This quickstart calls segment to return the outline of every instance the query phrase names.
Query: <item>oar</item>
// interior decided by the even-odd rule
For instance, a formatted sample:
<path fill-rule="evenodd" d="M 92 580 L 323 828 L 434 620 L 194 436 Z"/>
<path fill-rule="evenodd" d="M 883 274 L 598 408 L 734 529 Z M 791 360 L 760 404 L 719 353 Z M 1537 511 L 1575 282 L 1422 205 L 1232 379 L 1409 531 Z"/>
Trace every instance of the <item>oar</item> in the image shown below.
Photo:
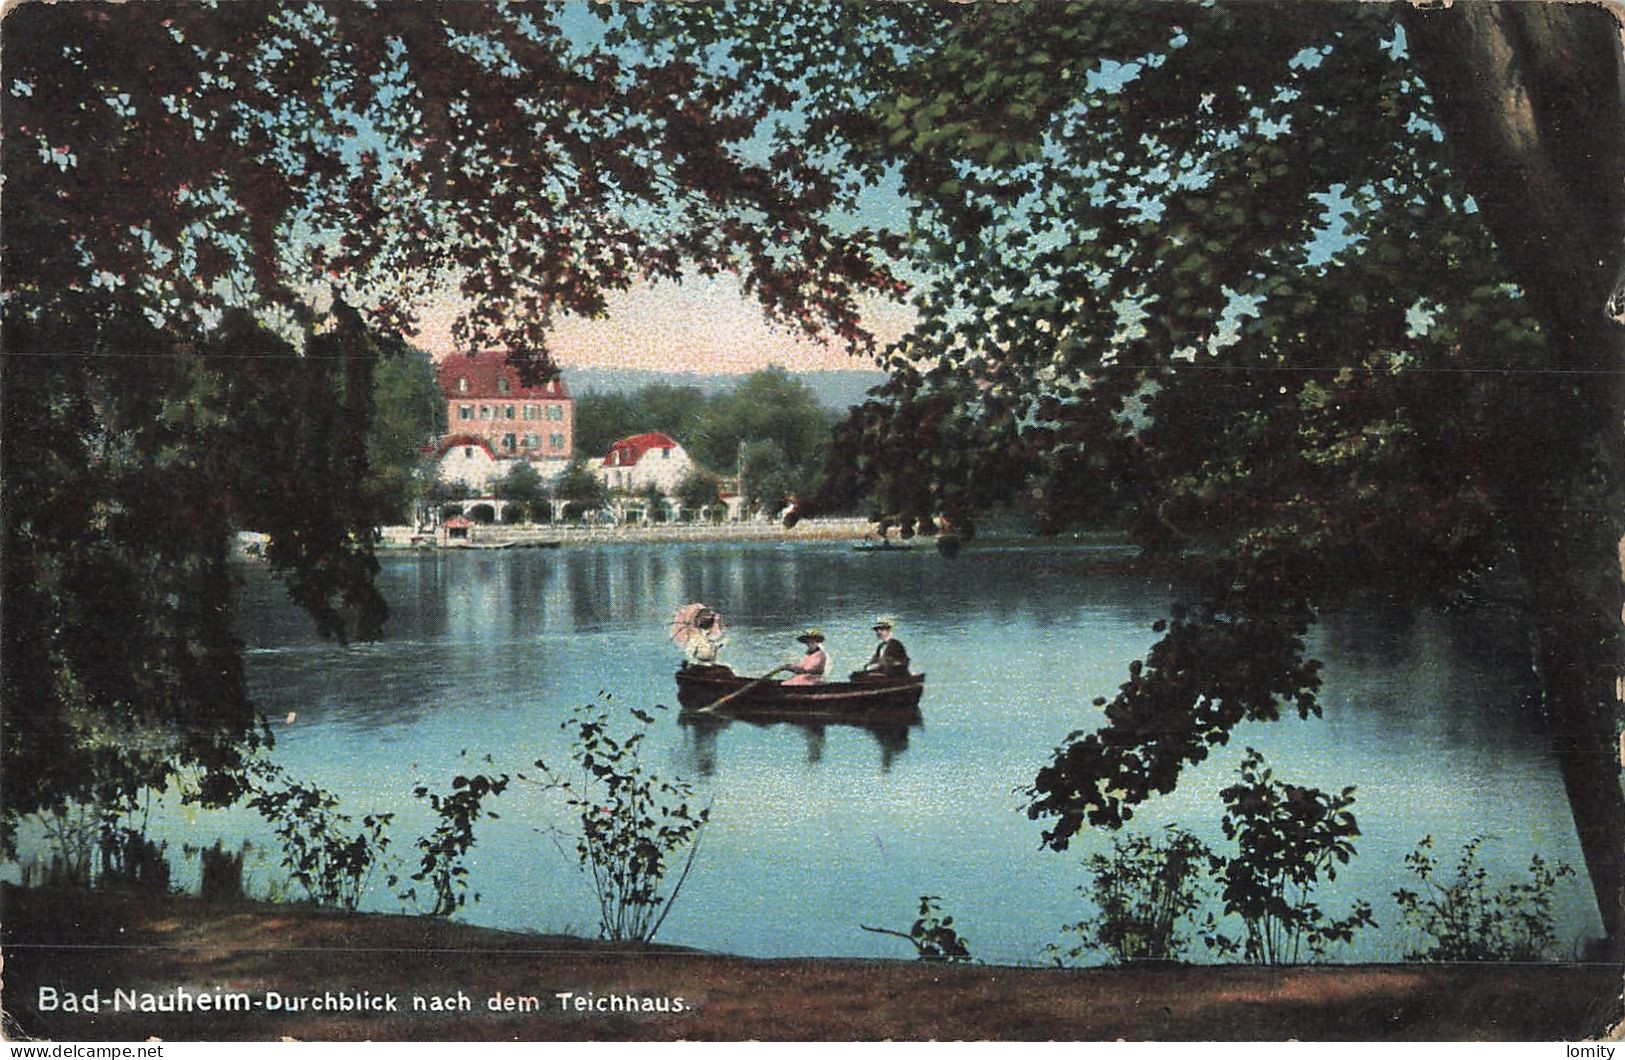
<path fill-rule="evenodd" d="M 740 696 L 754 689 L 778 674 L 790 669 L 789 664 L 774 669 L 767 674 L 750 682 L 738 689 L 703 707 L 697 709 L 696 713 L 709 713 Z"/>

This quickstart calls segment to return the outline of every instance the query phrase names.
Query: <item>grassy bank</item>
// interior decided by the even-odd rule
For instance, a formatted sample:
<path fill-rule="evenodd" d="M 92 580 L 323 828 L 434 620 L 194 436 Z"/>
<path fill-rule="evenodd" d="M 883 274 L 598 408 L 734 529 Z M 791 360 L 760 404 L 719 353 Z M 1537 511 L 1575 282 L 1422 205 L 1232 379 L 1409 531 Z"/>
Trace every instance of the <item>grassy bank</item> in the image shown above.
<path fill-rule="evenodd" d="M 573 939 L 493 931 L 425 918 L 341 914 L 295 906 L 208 903 L 185 897 L 31 891 L 3 890 L 4 1002 L 8 1035 L 77 1040 L 305 1039 L 312 1040 L 784 1039 L 1257 1040 L 1305 1039 L 1556 1040 L 1598 1035 L 1612 1020 L 1621 986 L 1620 969 L 1599 965 L 1470 966 L 1182 967 L 1064 970 L 823 959 L 755 960 L 667 948 L 631 949 Z M 114 1011 L 125 1002 L 167 1004 L 179 991 L 189 996 L 307 999 L 310 1006 L 345 995 L 394 1000 L 399 1011 Z M 67 996 L 101 995 L 100 1012 L 67 1011 Z"/>

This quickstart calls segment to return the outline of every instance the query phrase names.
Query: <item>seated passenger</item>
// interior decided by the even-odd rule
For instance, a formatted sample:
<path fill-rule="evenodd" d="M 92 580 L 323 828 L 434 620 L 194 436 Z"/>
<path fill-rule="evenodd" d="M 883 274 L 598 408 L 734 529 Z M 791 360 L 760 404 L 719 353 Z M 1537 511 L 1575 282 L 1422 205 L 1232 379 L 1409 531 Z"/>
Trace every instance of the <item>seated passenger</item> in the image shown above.
<path fill-rule="evenodd" d="M 904 645 L 894 637 L 894 620 L 889 616 L 883 616 L 876 621 L 873 628 L 879 640 L 874 653 L 863 669 L 851 675 L 853 681 L 880 678 L 901 678 L 910 676 L 910 661 Z"/>
<path fill-rule="evenodd" d="M 806 653 L 803 658 L 787 665 L 793 676 L 783 682 L 783 686 L 805 686 L 822 684 L 829 661 L 828 655 L 823 648 L 824 636 L 820 630 L 815 628 L 808 630 L 796 639 L 806 647 Z"/>
<path fill-rule="evenodd" d="M 720 670 L 729 670 L 718 662 L 720 651 L 726 644 L 726 636 L 721 632 L 718 617 L 715 612 L 705 610 L 696 615 L 694 621 L 697 631 L 689 636 L 685 644 L 685 667 L 699 667 Z"/>

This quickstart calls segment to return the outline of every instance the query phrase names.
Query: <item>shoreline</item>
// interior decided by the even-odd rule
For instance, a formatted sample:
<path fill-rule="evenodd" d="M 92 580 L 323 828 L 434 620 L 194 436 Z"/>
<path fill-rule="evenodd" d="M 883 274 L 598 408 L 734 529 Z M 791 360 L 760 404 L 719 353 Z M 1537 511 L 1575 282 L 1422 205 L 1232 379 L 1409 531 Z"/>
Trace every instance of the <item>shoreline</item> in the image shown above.
<path fill-rule="evenodd" d="M 874 545 L 880 542 L 873 523 L 863 516 L 804 520 L 792 529 L 775 522 L 709 523 L 678 523 L 622 526 L 589 526 L 573 524 L 475 524 L 466 543 L 438 544 L 433 533 L 402 525 L 377 527 L 375 549 L 379 552 L 469 551 L 567 547 L 613 544 L 727 542 L 784 544 L 846 541 L 858 545 Z M 1003 548 L 1088 547 L 1131 550 L 1135 548 L 1126 534 L 1107 530 L 1051 536 L 1028 534 L 994 533 L 966 540 L 968 548 L 989 547 Z M 263 560 L 267 537 L 261 533 L 240 530 L 235 536 L 231 552 L 238 559 Z M 903 539 L 895 533 L 889 534 L 888 547 L 868 551 L 939 553 L 937 537 L 925 536 Z"/>
<path fill-rule="evenodd" d="M 611 543 L 682 543 L 702 541 L 780 542 L 785 543 L 824 541 L 879 542 L 875 524 L 864 517 L 805 519 L 792 528 L 768 521 L 728 523 L 674 523 L 616 526 L 588 526 L 572 524 L 477 524 L 470 529 L 469 544 L 437 545 L 432 536 L 408 526 L 379 527 L 378 550 L 457 548 L 546 547 Z M 1126 533 L 1094 532 L 1052 537 L 993 534 L 973 540 L 981 543 L 998 544 L 1130 546 Z M 898 551 L 937 551 L 937 538 L 928 535 L 903 539 L 894 531 L 889 536 L 889 547 Z"/>
<path fill-rule="evenodd" d="M 862 517 L 807 520 L 790 529 L 777 522 L 699 523 L 665 523 L 642 525 L 594 526 L 571 524 L 477 524 L 469 529 L 469 545 L 474 547 L 541 546 L 635 542 L 860 540 L 875 533 L 875 525 Z M 380 527 L 379 549 L 458 548 L 466 545 L 437 545 L 433 535 L 423 535 L 410 526 Z M 412 539 L 424 537 L 428 540 L 415 544 Z"/>
<path fill-rule="evenodd" d="M 1607 1035 L 1619 1014 L 1620 967 L 1602 964 L 1464 965 L 1167 966 L 1060 969 L 841 958 L 746 958 L 660 945 L 643 947 L 474 927 L 454 920 L 394 914 L 350 914 L 312 907 L 111 891 L 52 891 L 4 886 L 5 1036 L 87 1041 L 176 1040 L 1037 1040 L 1570 1040 Z M 250 999 L 237 1011 L 221 1003 L 240 996 Z"/>

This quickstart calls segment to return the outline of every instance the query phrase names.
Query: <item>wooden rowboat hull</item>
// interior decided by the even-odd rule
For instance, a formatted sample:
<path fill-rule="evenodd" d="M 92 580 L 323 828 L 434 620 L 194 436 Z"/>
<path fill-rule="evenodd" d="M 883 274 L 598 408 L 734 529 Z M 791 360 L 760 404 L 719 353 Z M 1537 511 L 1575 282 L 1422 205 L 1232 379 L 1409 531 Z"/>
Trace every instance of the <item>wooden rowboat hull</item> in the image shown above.
<path fill-rule="evenodd" d="M 868 722 L 906 722 L 917 720 L 926 675 L 920 673 L 903 679 L 879 679 L 861 682 L 840 682 L 788 687 L 776 681 L 767 681 L 723 705 L 716 713 L 723 716 Z M 711 669 L 683 669 L 676 673 L 679 703 L 685 711 L 696 711 L 751 684 L 754 678 Z"/>

